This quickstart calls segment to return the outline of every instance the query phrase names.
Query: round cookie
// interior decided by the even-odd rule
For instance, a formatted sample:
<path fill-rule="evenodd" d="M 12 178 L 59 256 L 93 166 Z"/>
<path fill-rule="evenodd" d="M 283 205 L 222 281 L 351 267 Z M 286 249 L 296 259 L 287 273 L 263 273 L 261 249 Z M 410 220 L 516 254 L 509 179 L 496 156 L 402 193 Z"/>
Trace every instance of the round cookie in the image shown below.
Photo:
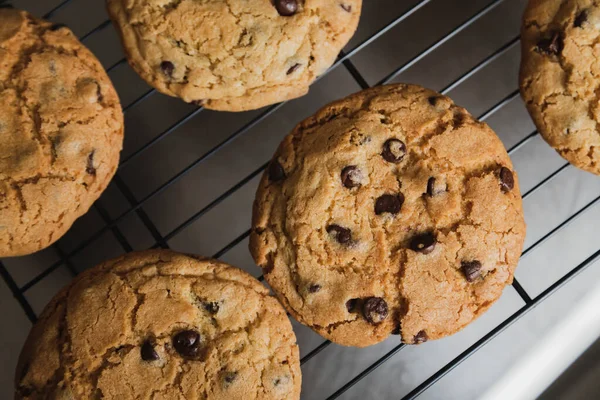
<path fill-rule="evenodd" d="M 599 99 L 600 85 L 600 49 L 597 44 L 600 39 L 600 4 L 591 0 L 530 0 L 523 22 L 522 35 L 522 60 L 520 78 L 521 92 L 530 113 L 541 135 L 562 156 L 577 167 L 595 174 L 600 174 L 600 105 Z"/>
<path fill-rule="evenodd" d="M 78 217 L 85 213 L 106 187 L 116 170 L 123 141 L 123 115 L 118 97 L 101 64 L 77 39 L 67 27 L 36 19 L 26 12 L 3 8 L 0 11 L 0 257 L 24 255 L 43 249 L 61 237 Z"/>
<path fill-rule="evenodd" d="M 140 76 L 161 92 L 214 110 L 237 111 L 256 109 L 271 104 L 299 97 L 307 93 L 310 84 L 330 66 L 356 30 L 361 12 L 362 0 L 121 0 L 108 0 L 108 10 L 120 34 L 130 63 Z"/>
<path fill-rule="evenodd" d="M 392 334 L 401 334 L 402 342 L 414 344 L 456 333 L 488 309 L 512 280 L 525 238 L 525 226 L 518 183 L 509 158 L 500 140 L 486 124 L 479 122 L 448 98 L 430 90 L 411 85 L 391 85 L 366 90 L 329 105 L 298 125 L 283 141 L 259 185 L 254 207 L 250 249 L 257 264 L 263 267 L 266 279 L 291 314 L 323 336 L 338 344 L 361 347 L 378 343 Z"/>
<path fill-rule="evenodd" d="M 30 333 L 19 360 L 16 377 L 16 399 L 188 399 L 299 399 L 301 379 L 298 347 L 289 319 L 281 306 L 258 281 L 239 269 L 214 261 L 162 250 L 129 254 L 102 264 L 81 274 L 51 301 Z"/>

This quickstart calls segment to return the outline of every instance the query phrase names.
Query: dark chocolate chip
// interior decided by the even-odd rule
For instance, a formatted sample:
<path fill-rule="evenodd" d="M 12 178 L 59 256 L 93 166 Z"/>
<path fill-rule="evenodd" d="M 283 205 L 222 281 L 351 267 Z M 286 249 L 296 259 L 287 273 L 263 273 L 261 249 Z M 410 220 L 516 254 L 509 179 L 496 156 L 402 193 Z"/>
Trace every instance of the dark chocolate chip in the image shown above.
<path fill-rule="evenodd" d="M 223 375 L 223 380 L 225 384 L 225 386 L 229 386 L 230 385 L 236 380 L 238 373 L 236 372 L 225 372 Z"/>
<path fill-rule="evenodd" d="M 587 10 L 583 10 L 577 15 L 574 21 L 574 27 L 581 28 L 583 25 L 588 19 L 588 12 Z"/>
<path fill-rule="evenodd" d="M 375 207 L 375 214 L 380 215 L 386 213 L 395 214 L 399 213 L 404 202 L 404 197 L 402 194 L 394 195 L 386 194 L 381 196 L 376 200 Z"/>
<path fill-rule="evenodd" d="M 274 160 L 270 163 L 268 172 L 269 180 L 273 182 L 277 182 L 282 180 L 286 177 L 285 172 L 282 166 L 277 160 Z"/>
<path fill-rule="evenodd" d="M 64 24 L 60 23 L 57 23 L 50 26 L 49 30 L 52 31 L 56 31 L 63 28 L 68 27 Z"/>
<path fill-rule="evenodd" d="M 549 38 L 545 38 L 539 41 L 537 45 L 537 50 L 548 55 L 559 55 L 562 51 L 564 47 L 563 39 L 559 31 L 554 31 Z"/>
<path fill-rule="evenodd" d="M 155 361 L 159 359 L 159 356 L 151 342 L 147 340 L 143 344 L 141 348 L 141 356 L 142 360 L 147 361 Z"/>
<path fill-rule="evenodd" d="M 432 96 L 428 98 L 428 102 L 433 106 L 436 106 L 438 102 L 442 97 L 440 96 Z"/>
<path fill-rule="evenodd" d="M 195 331 L 189 330 L 178 332 L 173 338 L 173 345 L 176 351 L 182 356 L 186 358 L 194 358 L 198 356 L 200 352 L 200 341 L 201 337 L 199 333 Z"/>
<path fill-rule="evenodd" d="M 298 8 L 298 4 L 297 0 L 275 0 L 275 6 L 278 12 L 281 16 L 291 16 L 295 14 L 297 12 Z"/>
<path fill-rule="evenodd" d="M 297 63 L 288 69 L 287 74 L 288 75 L 289 75 L 296 71 L 301 65 L 300 63 Z"/>
<path fill-rule="evenodd" d="M 220 308 L 219 303 L 217 302 L 206 302 L 202 304 L 205 310 L 212 314 L 217 314 Z"/>
<path fill-rule="evenodd" d="M 174 69 L 175 67 L 173 63 L 169 61 L 163 61 L 160 65 L 160 67 L 163 73 L 168 76 L 170 77 L 173 75 Z"/>
<path fill-rule="evenodd" d="M 424 233 L 416 236 L 411 240 L 410 247 L 413 251 L 422 253 L 423 254 L 429 254 L 435 249 L 436 243 L 436 239 L 433 233 L 427 232 L 429 233 Z"/>
<path fill-rule="evenodd" d="M 313 284 L 309 286 L 308 291 L 311 293 L 316 293 L 320 291 L 322 287 L 318 284 Z"/>
<path fill-rule="evenodd" d="M 345 11 L 350 13 L 352 10 L 352 6 L 347 4 L 342 3 L 341 5 L 340 3 L 341 8 Z"/>
<path fill-rule="evenodd" d="M 383 148 L 381 155 L 387 161 L 391 163 L 399 163 L 404 157 L 406 153 L 406 146 L 401 140 L 395 139 L 389 139 L 384 143 Z"/>
<path fill-rule="evenodd" d="M 95 150 L 92 150 L 92 152 L 90 152 L 88 156 L 86 168 L 86 172 L 90 175 L 95 176 L 96 174 L 96 169 L 94 166 L 94 160 Z"/>
<path fill-rule="evenodd" d="M 413 340 L 413 343 L 416 344 L 420 344 L 424 343 L 428 341 L 428 337 L 425 331 L 421 330 L 423 331 L 418 332 L 415 336 Z"/>
<path fill-rule="evenodd" d="M 468 282 L 473 282 L 481 277 L 481 270 L 482 266 L 481 262 L 476 260 L 472 261 L 462 261 L 461 266 L 462 270 Z"/>
<path fill-rule="evenodd" d="M 97 87 L 97 91 L 96 93 L 97 97 L 97 101 L 100 103 L 102 102 L 104 98 L 102 93 L 100 84 L 97 81 L 96 83 Z"/>
<path fill-rule="evenodd" d="M 499 172 L 500 185 L 503 192 L 510 192 L 514 187 L 514 178 L 513 174 L 511 170 L 505 167 L 502 167 Z"/>
<path fill-rule="evenodd" d="M 362 175 L 361 171 L 355 166 L 347 166 L 342 170 L 341 174 L 341 178 L 343 185 L 347 188 L 352 188 L 357 187 L 361 185 Z"/>
<path fill-rule="evenodd" d="M 363 306 L 363 314 L 365 318 L 369 323 L 374 324 L 378 324 L 385 320 L 388 315 L 388 307 L 387 302 L 383 299 L 379 297 L 370 297 L 364 301 Z"/>
<path fill-rule="evenodd" d="M 340 226 L 335 224 L 326 226 L 326 230 L 338 243 L 343 244 L 349 244 L 352 240 L 352 235 L 351 230 Z"/>
<path fill-rule="evenodd" d="M 436 186 L 436 178 L 431 176 L 428 180 L 427 184 L 427 188 L 426 192 L 428 196 L 433 197 L 446 191 L 446 188 L 442 188 L 440 184 Z"/>
<path fill-rule="evenodd" d="M 349 312 L 351 313 L 356 311 L 357 306 L 359 302 L 359 299 L 357 298 L 353 299 L 351 299 L 346 302 L 346 307 L 348 311 Z"/>

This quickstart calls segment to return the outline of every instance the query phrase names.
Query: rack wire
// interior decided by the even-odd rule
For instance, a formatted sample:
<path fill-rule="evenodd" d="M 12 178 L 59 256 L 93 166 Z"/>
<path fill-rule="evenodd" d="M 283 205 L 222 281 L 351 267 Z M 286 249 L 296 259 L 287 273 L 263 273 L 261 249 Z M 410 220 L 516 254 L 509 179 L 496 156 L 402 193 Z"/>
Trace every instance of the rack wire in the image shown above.
<path fill-rule="evenodd" d="M 288 102 L 284 102 L 266 108 L 255 117 L 222 140 L 155 189 L 138 200 L 120 175 L 122 169 L 150 149 L 187 124 L 203 111 L 202 107 L 193 108 L 177 121 L 146 143 L 123 158 L 113 182 L 129 204 L 127 210 L 113 218 L 99 201 L 93 205 L 103 222 L 103 227 L 84 240 L 67 253 L 61 249 L 61 240 L 52 246 L 60 258 L 20 287 L 0 260 L 0 275 L 31 322 L 35 322 L 37 317 L 25 294 L 60 267 L 64 265 L 74 277 L 77 273 L 73 258 L 91 245 L 106 233 L 110 231 L 125 253 L 134 250 L 118 225 L 131 215 L 137 215 L 156 243 L 151 247 L 169 248 L 169 241 L 262 173 L 268 164 L 268 160 L 247 175 L 187 219 L 163 236 L 144 209 L 145 205 L 191 172 L 274 114 Z M 402 399 L 414 399 L 536 306 L 554 293 L 600 258 L 599 249 L 538 295 L 532 298 L 516 278 L 512 286 L 525 304 L 517 311 L 424 381 Z M 339 67 L 345 68 L 362 89 L 371 87 L 351 59 L 364 49 L 427 6 L 431 5 L 435 0 L 416 1 L 398 16 L 350 50 L 341 52 L 334 65 L 320 79 L 326 79 L 328 73 Z M 375 84 L 380 85 L 391 82 L 447 43 L 508 0 L 487 1 L 480 9 L 426 48 L 394 70 Z M 520 37 L 516 35 L 442 89 L 441 93 L 449 93 L 520 45 Z M 404 349 L 405 344 L 399 344 L 386 353 L 340 387 L 328 399 L 334 399 L 340 397 L 356 384 Z M 600 202 L 599 195 L 523 250 L 523 257 L 540 246 Z M 566 162 L 522 194 L 524 200 L 572 167 Z M 515 90 L 478 116 L 485 121 L 519 96 L 515 81 Z M 214 258 L 223 257 L 251 234 L 249 228 L 214 254 Z M 127 113 L 158 93 L 153 89 L 149 89 L 122 108 Z M 75 0 L 64 0 L 45 13 L 44 18 L 51 20 L 70 6 Z M 84 43 L 104 30 L 111 29 L 111 22 L 107 20 L 79 37 Z M 331 342 L 326 340 L 302 357 L 301 364 L 306 363 L 330 346 Z M 538 133 L 533 131 L 508 149 L 510 156 L 536 138 Z M 127 68 L 127 61 L 123 58 L 105 69 L 110 73 L 119 68 Z M 18 6 L 19 0 L 8 2 Z"/>

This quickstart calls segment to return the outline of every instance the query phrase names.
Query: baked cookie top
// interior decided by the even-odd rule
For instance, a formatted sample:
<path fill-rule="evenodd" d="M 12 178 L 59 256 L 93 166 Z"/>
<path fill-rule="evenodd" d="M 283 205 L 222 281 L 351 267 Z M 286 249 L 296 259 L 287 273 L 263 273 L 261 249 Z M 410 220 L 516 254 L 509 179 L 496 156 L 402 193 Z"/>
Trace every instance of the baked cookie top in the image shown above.
<path fill-rule="evenodd" d="M 410 85 L 392 85 L 366 90 L 329 105 L 298 125 L 284 140 L 263 177 L 255 200 L 250 248 L 256 263 L 263 267 L 266 279 L 290 313 L 325 337 L 339 344 L 363 347 L 380 342 L 393 333 L 400 333 L 403 342 L 413 344 L 455 333 L 488 309 L 511 281 L 524 243 L 525 227 L 518 183 L 509 158 L 500 140 L 486 124 L 479 122 L 449 99 L 430 90 Z"/>
<path fill-rule="evenodd" d="M 216 110 L 237 111 L 253 109 L 304 95 L 308 90 L 309 85 L 333 63 L 342 48 L 352 36 L 358 24 L 362 0 L 108 0 L 108 10 L 121 35 L 130 64 L 148 83 L 163 93 Z"/>
<path fill-rule="evenodd" d="M 299 399 L 301 380 L 298 349 L 291 325 L 284 310 L 260 283 L 243 271 L 215 261 L 160 250 L 133 253 L 105 263 L 83 273 L 51 301 L 30 333 L 19 360 L 16 377 L 17 399 L 208 399 Z"/>
<path fill-rule="evenodd" d="M 521 92 L 530 113 L 540 133 L 550 145 L 556 149 L 560 155 L 579 168 L 600 175 L 600 104 L 599 100 L 600 86 L 600 48 L 597 43 L 600 38 L 600 2 L 589 0 L 531 0 L 525 13 L 522 32 L 522 58 L 520 82 Z"/>
<path fill-rule="evenodd" d="M 101 64 L 77 39 L 68 28 L 36 19 L 26 12 L 3 8 L 0 12 L 0 257 L 28 254 L 42 249 L 61 237 L 77 218 L 85 213 L 105 188 L 116 170 L 123 139 L 123 115 L 118 97 Z"/>

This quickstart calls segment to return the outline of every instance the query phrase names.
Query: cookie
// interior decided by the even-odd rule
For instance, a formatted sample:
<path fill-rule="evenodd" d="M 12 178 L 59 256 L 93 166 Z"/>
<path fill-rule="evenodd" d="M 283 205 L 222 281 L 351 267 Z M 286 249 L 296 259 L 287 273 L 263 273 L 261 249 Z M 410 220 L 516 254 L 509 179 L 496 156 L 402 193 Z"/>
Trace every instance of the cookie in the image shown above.
<path fill-rule="evenodd" d="M 520 77 L 521 94 L 540 134 L 563 157 L 576 167 L 600 175 L 600 106 L 598 94 L 600 89 L 600 49 L 597 45 L 600 35 L 600 4 L 591 0 L 531 0 L 525 13 L 522 31 L 522 59 Z"/>
<path fill-rule="evenodd" d="M 113 0 L 108 0 L 108 10 L 120 34 L 130 64 L 141 77 L 160 92 L 216 110 L 231 111 L 250 110 L 305 95 L 311 83 L 331 66 L 342 49 L 356 30 L 363 0 Z"/>
<path fill-rule="evenodd" d="M 250 249 L 255 260 L 263 269 L 266 279 L 290 313 L 300 321 L 331 341 L 344 345 L 361 347 L 378 343 L 392 334 L 400 334 L 402 342 L 414 344 L 450 335 L 460 330 L 488 309 L 512 280 L 525 238 L 525 226 L 517 177 L 502 143 L 487 125 L 478 121 L 448 98 L 430 90 L 411 85 L 391 85 L 369 89 L 328 105 L 300 124 L 284 139 L 260 183 L 254 206 Z"/>
<path fill-rule="evenodd" d="M 219 262 L 162 250 L 129 254 L 105 263 L 83 273 L 51 301 L 30 333 L 19 360 L 16 377 L 16 399 L 208 399 L 299 399 L 301 380 L 298 347 L 289 319 L 281 306 L 258 281 L 242 271 Z"/>
<path fill-rule="evenodd" d="M 123 115 L 118 97 L 100 62 L 82 45 L 67 27 L 36 19 L 26 12 L 3 8 L 0 11 L 0 257 L 23 255 L 43 249 L 61 237 L 78 217 L 84 214 L 105 189 L 116 170 L 123 141 Z"/>

